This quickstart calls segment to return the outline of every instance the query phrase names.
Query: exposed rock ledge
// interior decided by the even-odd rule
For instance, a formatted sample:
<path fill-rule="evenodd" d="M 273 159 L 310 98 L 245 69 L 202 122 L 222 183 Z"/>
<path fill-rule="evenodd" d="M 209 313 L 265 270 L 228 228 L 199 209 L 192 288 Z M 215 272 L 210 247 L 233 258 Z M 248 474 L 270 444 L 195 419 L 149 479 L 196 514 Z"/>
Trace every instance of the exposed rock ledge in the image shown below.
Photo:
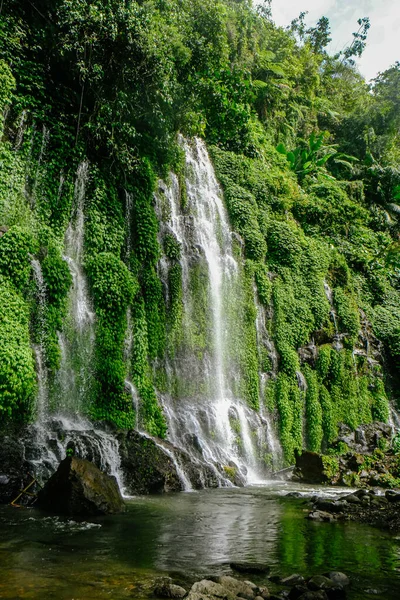
<path fill-rule="evenodd" d="M 120 463 L 120 469 L 124 482 L 124 491 L 131 495 L 182 491 L 187 484 L 194 489 L 209 487 L 218 487 L 220 479 L 227 476 L 222 465 L 211 465 L 202 460 L 201 455 L 194 457 L 164 440 L 156 439 L 136 431 L 117 431 L 99 423 L 91 429 L 89 423 L 80 423 L 75 427 L 61 418 L 51 418 L 41 432 L 33 425 L 6 432 L 0 432 L 0 503 L 10 503 L 29 482 L 36 476 L 44 483 L 52 476 L 61 461 L 69 454 L 91 461 L 103 471 L 110 473 L 106 462 L 112 460 L 115 464 Z M 240 486 L 244 483 L 237 474 L 233 483 Z M 112 451 L 116 452 L 114 458 L 110 455 Z"/>

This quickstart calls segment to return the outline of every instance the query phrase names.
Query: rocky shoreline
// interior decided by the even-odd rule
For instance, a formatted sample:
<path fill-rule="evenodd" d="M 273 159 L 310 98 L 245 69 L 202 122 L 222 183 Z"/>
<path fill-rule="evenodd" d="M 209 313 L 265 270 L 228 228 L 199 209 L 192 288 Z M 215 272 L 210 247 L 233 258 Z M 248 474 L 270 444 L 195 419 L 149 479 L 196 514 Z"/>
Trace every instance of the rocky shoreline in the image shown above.
<path fill-rule="evenodd" d="M 354 521 L 378 527 L 396 533 L 400 531 L 400 491 L 388 490 L 383 494 L 379 494 L 374 490 L 366 491 L 363 488 L 336 500 L 331 500 L 321 497 L 314 496 L 309 502 L 312 508 L 308 515 L 308 519 L 315 521 L 331 522 L 340 521 Z"/>
<path fill-rule="evenodd" d="M 146 590 L 147 597 L 164 598 L 174 598 L 180 600 L 233 600 L 238 599 L 251 600 L 346 600 L 348 587 L 352 584 L 349 578 L 345 573 L 333 571 L 320 575 L 316 575 L 306 578 L 297 573 L 283 578 L 275 575 L 270 577 L 267 576 L 270 569 L 268 565 L 260 563 L 230 563 L 231 575 L 211 576 L 189 584 L 184 582 L 179 578 L 163 577 L 156 579 L 151 589 Z M 257 584 L 246 577 L 250 576 L 256 580 Z"/>

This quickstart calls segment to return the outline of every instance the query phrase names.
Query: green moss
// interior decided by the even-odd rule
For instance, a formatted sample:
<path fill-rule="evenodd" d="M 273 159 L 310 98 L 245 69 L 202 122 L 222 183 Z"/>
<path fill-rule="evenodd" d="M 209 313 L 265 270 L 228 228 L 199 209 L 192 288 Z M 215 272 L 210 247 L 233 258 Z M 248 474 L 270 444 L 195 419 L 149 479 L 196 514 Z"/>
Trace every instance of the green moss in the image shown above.
<path fill-rule="evenodd" d="M 302 429 L 302 422 L 303 404 L 300 392 L 298 388 L 297 380 L 292 380 L 285 373 L 280 373 L 278 376 L 275 389 L 276 393 L 276 403 L 279 414 L 279 418 L 280 438 L 285 457 L 286 464 L 293 464 L 295 455 L 295 450 L 299 451 L 303 448 Z"/>
<path fill-rule="evenodd" d="M 386 393 L 383 381 L 377 377 L 374 382 L 372 393 L 373 398 L 372 407 L 372 416 L 374 420 L 386 423 L 389 421 L 389 402 Z"/>
<path fill-rule="evenodd" d="M 316 372 L 312 371 L 310 367 L 306 365 L 303 370 L 307 382 L 306 401 L 306 425 L 307 445 L 308 449 L 314 452 L 320 452 L 323 436 L 323 408 L 321 405 L 319 398 L 319 386 Z"/>
<path fill-rule="evenodd" d="M 341 288 L 335 288 L 333 292 L 334 302 L 338 318 L 339 326 L 340 331 L 347 334 L 349 344 L 353 344 L 357 339 L 360 328 L 360 321 L 359 312 L 356 300 L 350 293 L 346 292 Z"/>
<path fill-rule="evenodd" d="M 23 291 L 27 288 L 31 274 L 31 260 L 30 255 L 34 253 L 37 248 L 37 244 L 31 232 L 23 228 L 17 226 L 13 226 L 5 233 L 0 237 L 0 273 L 10 278 L 18 290 Z"/>
<path fill-rule="evenodd" d="M 164 437 L 166 432 L 166 422 L 158 403 L 151 377 L 151 373 L 147 358 L 148 352 L 147 324 L 144 303 L 142 298 L 138 295 L 135 299 L 132 305 L 133 333 L 133 341 L 131 361 L 131 369 L 133 382 L 137 389 L 140 399 L 139 422 L 149 433 L 160 437 Z"/>
<path fill-rule="evenodd" d="M 339 463 L 336 457 L 324 455 L 322 459 L 324 469 L 324 473 L 328 480 L 331 481 L 335 479 L 339 473 Z"/>

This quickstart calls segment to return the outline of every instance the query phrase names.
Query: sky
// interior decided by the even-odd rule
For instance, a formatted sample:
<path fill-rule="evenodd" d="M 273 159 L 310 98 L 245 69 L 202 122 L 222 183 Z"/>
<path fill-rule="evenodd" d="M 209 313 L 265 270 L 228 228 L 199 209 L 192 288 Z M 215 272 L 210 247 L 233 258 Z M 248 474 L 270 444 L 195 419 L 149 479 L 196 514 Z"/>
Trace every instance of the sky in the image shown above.
<path fill-rule="evenodd" d="M 383 71 L 400 59 L 400 0 L 272 0 L 273 19 L 277 25 L 284 26 L 289 25 L 292 19 L 296 18 L 301 11 L 308 11 L 306 18 L 307 25 L 313 26 L 321 16 L 329 17 L 332 33 L 332 41 L 328 49 L 332 54 L 348 45 L 352 40 L 352 33 L 358 30 L 357 18 L 370 17 L 371 27 L 368 34 L 367 46 L 361 58 L 357 61 L 360 71 L 367 80 L 374 78 L 378 73 Z"/>

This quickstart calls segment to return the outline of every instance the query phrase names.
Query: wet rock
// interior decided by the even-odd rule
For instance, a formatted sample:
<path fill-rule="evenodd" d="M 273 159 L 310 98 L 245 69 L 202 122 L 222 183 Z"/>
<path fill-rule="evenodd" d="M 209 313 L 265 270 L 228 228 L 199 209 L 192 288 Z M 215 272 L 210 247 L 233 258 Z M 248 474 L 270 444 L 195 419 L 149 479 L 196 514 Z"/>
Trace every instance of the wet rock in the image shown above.
<path fill-rule="evenodd" d="M 293 574 L 280 580 L 281 585 L 290 586 L 299 585 L 304 584 L 305 580 L 303 576 L 299 574 Z"/>
<path fill-rule="evenodd" d="M 289 498 L 301 498 L 301 494 L 298 492 L 290 492 L 286 494 L 286 497 Z"/>
<path fill-rule="evenodd" d="M 328 597 L 328 600 L 346 600 L 347 596 L 345 589 L 340 585 L 338 584 L 333 584 L 333 585 L 330 589 L 326 590 L 325 591 Z"/>
<path fill-rule="evenodd" d="M 344 497 L 343 500 L 344 500 L 348 503 L 353 504 L 361 504 L 361 499 L 355 494 L 351 494 L 349 495 Z"/>
<path fill-rule="evenodd" d="M 259 587 L 251 581 L 245 580 L 244 583 L 249 587 L 256 593 L 259 589 Z"/>
<path fill-rule="evenodd" d="M 321 511 L 334 513 L 338 513 L 342 512 L 346 510 L 347 504 L 345 501 L 339 501 L 327 500 L 322 498 L 317 500 L 315 504 L 316 509 Z"/>
<path fill-rule="evenodd" d="M 298 584 L 293 586 L 288 595 L 289 600 L 297 600 L 304 594 L 308 592 L 308 589 L 305 584 L 299 585 L 301 584 Z"/>
<path fill-rule="evenodd" d="M 246 584 L 246 582 L 241 581 L 229 576 L 222 576 L 218 578 L 217 584 L 218 583 L 229 590 L 237 596 L 245 599 L 246 600 L 253 600 L 255 593 L 253 588 Z M 254 587 L 257 589 L 257 586 Z"/>
<path fill-rule="evenodd" d="M 60 464 L 57 470 L 38 494 L 37 506 L 52 513 L 71 515 L 100 515 L 116 513 L 123 511 L 124 505 L 118 485 L 114 477 L 107 475 L 101 471 L 92 463 L 86 460 L 74 457 L 67 457 Z"/>
<path fill-rule="evenodd" d="M 141 494 L 158 493 L 174 491 L 181 491 L 183 487 L 175 466 L 171 457 L 151 438 L 134 431 L 128 431 L 119 435 L 121 466 L 124 473 L 124 482 L 130 494 Z"/>
<path fill-rule="evenodd" d="M 167 441 L 154 438 L 135 431 L 126 431 L 118 433 L 119 448 L 121 460 L 121 467 L 124 473 L 124 479 L 127 490 L 132 494 L 143 494 L 182 491 L 183 485 L 178 472 L 178 467 L 182 470 L 194 489 L 200 489 L 204 487 L 218 487 L 218 479 L 216 471 L 196 457 L 192 457 L 186 452 L 177 448 Z"/>
<path fill-rule="evenodd" d="M 187 597 L 190 600 L 203 600 L 203 598 L 207 598 L 222 600 L 236 600 L 236 595 L 232 592 L 220 584 L 209 580 L 202 580 L 193 584 L 193 585 Z"/>
<path fill-rule="evenodd" d="M 180 586 L 173 584 L 169 578 L 159 582 L 154 589 L 154 595 L 158 597 L 163 598 L 181 599 L 185 597 L 187 593 L 187 590 Z"/>
<path fill-rule="evenodd" d="M 333 442 L 332 447 L 336 447 L 339 442 L 345 443 L 349 448 L 351 450 L 359 454 L 369 454 L 374 452 L 382 441 L 383 440 L 389 444 L 392 436 L 392 430 L 390 426 L 384 423 L 377 422 L 361 425 L 354 431 L 348 426 L 344 424 L 339 424 L 339 433 L 337 439 Z"/>
<path fill-rule="evenodd" d="M 391 503 L 393 503 L 400 502 L 400 493 L 393 490 L 387 490 L 385 494 L 386 499 Z"/>
<path fill-rule="evenodd" d="M 20 433 L 14 435 L 4 435 L 0 437 L 0 504 L 12 502 L 31 479 L 29 475 L 29 467 L 26 462 L 24 456 L 24 447 L 20 440 Z"/>
<path fill-rule="evenodd" d="M 301 454 L 296 456 L 296 468 L 294 474 L 295 477 L 306 483 L 326 483 L 328 480 L 324 472 L 324 466 L 322 456 L 316 452 L 305 451 Z"/>
<path fill-rule="evenodd" d="M 310 579 L 309 580 L 307 584 L 309 589 L 313 591 L 324 590 L 326 590 L 332 588 L 334 584 L 332 580 L 322 575 L 317 575 L 315 576 L 314 576 Z"/>
<path fill-rule="evenodd" d="M 233 570 L 244 573 L 263 574 L 268 574 L 270 571 L 270 567 L 267 563 L 251 562 L 253 563 L 247 562 L 231 562 L 229 567 Z"/>
<path fill-rule="evenodd" d="M 309 513 L 308 518 L 310 520 L 316 521 L 331 522 L 338 520 L 338 515 L 335 515 L 328 512 L 317 510 L 316 510 Z"/>
<path fill-rule="evenodd" d="M 324 576 L 330 579 L 333 583 L 341 585 L 342 587 L 346 587 L 350 585 L 350 581 L 349 577 L 345 574 L 341 572 L 335 571 L 331 571 L 329 572 L 324 574 Z"/>
<path fill-rule="evenodd" d="M 300 596 L 298 600 L 328 600 L 328 598 L 327 594 L 323 591 L 308 591 L 301 596 Z"/>

